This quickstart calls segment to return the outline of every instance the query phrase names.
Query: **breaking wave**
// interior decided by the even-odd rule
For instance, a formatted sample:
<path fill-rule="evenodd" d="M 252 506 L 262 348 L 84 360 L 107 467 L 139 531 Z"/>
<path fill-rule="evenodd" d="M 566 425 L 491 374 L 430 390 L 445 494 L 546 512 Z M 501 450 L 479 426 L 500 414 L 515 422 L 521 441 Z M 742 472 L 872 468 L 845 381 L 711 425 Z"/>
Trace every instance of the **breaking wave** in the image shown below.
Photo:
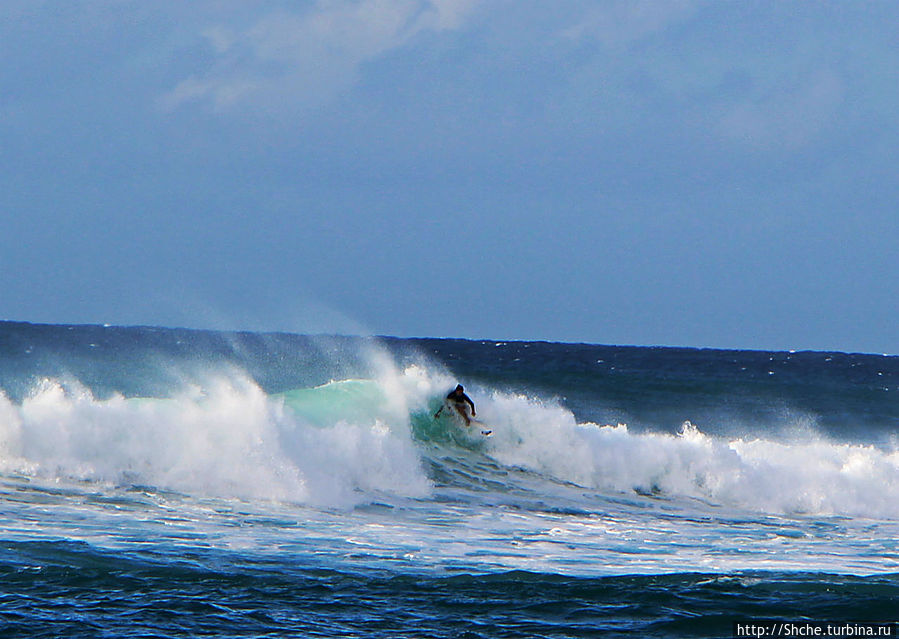
<path fill-rule="evenodd" d="M 662 497 L 698 499 L 722 506 L 763 512 L 828 514 L 899 518 L 899 453 L 895 449 L 832 441 L 809 432 L 802 438 L 789 440 L 711 436 L 687 421 L 679 434 L 630 431 L 627 426 L 578 423 L 571 411 L 559 403 L 484 387 L 470 389 L 481 419 L 494 433 L 489 439 L 449 419 L 432 417 L 444 393 L 456 381 L 445 372 L 414 364 L 401 370 L 385 366 L 376 378 L 343 380 L 271 394 L 243 375 L 220 375 L 163 398 L 97 397 L 81 384 L 45 378 L 20 402 L 0 395 L 0 471 L 9 474 L 155 486 L 184 493 L 305 503 L 326 507 L 346 507 L 373 501 L 432 498 L 445 480 L 437 467 L 474 456 L 492 463 L 495 491 L 514 488 L 513 468 L 546 482 L 571 484 L 581 499 L 603 494 L 636 493 Z"/>

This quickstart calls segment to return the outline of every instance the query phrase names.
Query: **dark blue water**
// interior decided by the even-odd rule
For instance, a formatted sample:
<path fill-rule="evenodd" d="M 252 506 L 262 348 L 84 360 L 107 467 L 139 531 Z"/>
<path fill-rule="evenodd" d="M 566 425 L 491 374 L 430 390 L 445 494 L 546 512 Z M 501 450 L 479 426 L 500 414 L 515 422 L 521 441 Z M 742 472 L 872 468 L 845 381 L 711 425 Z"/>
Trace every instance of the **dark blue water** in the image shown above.
<path fill-rule="evenodd" d="M 2 570 L 5 594 L 1 599 L 5 626 L 26 637 L 107 636 L 407 636 L 460 637 L 731 636 L 732 619 L 835 619 L 860 616 L 877 619 L 894 618 L 899 586 L 895 578 L 781 573 L 745 573 L 738 575 L 690 574 L 581 578 L 516 571 L 481 575 L 434 576 L 408 575 L 387 571 L 366 573 L 307 568 L 288 561 L 267 562 L 231 553 L 224 556 L 189 555 L 178 560 L 171 557 L 120 555 L 69 542 L 25 542 L 3 547 Z"/>
<path fill-rule="evenodd" d="M 178 636 L 474 637 L 731 636 L 735 620 L 896 621 L 899 616 L 899 460 L 894 429 L 899 421 L 899 361 L 896 357 L 834 353 L 774 353 L 426 339 L 362 338 L 0 323 L 0 607 L 0 636 Z M 470 428 L 451 416 L 434 417 L 446 392 L 460 380 L 474 400 L 482 423 Z"/>

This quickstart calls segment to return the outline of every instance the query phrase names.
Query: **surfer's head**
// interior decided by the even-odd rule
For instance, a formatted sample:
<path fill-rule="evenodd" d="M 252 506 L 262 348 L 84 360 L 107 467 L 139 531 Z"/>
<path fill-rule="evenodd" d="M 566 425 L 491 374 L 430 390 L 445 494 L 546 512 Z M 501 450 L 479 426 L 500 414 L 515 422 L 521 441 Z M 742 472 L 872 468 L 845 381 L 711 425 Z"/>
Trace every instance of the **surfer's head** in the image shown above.
<path fill-rule="evenodd" d="M 460 384 L 458 384 L 455 389 L 456 392 L 461 392 L 464 390 L 462 385 Z"/>

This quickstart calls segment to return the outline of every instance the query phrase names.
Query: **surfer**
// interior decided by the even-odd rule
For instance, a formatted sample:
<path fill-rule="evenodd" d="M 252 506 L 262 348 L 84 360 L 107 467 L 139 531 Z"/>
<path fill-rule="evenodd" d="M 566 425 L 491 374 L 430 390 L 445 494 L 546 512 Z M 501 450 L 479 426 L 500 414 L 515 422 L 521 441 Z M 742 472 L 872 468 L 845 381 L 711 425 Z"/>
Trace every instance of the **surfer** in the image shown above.
<path fill-rule="evenodd" d="M 448 404 L 452 406 L 462 418 L 466 426 L 470 426 L 472 419 L 476 414 L 475 406 L 473 402 L 464 392 L 463 386 L 460 383 L 456 388 L 447 395 L 445 404 L 435 414 L 435 419 L 439 416 L 443 409 Z M 470 418 L 466 407 L 466 403 L 470 406 L 471 412 Z"/>

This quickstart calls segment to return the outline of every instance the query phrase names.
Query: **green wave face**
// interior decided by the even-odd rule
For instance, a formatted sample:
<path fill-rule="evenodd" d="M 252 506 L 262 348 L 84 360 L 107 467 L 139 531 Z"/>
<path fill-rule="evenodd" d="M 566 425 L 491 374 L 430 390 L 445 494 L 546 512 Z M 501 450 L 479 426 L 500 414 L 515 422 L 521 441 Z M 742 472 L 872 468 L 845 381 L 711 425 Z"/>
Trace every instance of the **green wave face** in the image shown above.
<path fill-rule="evenodd" d="M 466 429 L 452 410 L 443 410 L 439 416 L 434 417 L 444 404 L 442 397 L 431 397 L 424 407 L 400 414 L 391 404 L 383 386 L 374 380 L 360 379 L 350 379 L 330 382 L 313 388 L 299 388 L 275 394 L 272 398 L 280 398 L 291 413 L 308 424 L 321 428 L 327 428 L 339 423 L 368 424 L 378 421 L 397 428 L 410 428 L 413 437 L 416 441 L 437 444 L 454 444 L 468 449 L 481 448 L 483 439 L 476 430 Z"/>
<path fill-rule="evenodd" d="M 390 417 L 388 398 L 378 383 L 372 380 L 352 379 L 332 382 L 313 388 L 299 388 L 275 394 L 275 398 L 283 398 L 284 404 L 293 414 L 316 426 L 327 427 L 341 422 L 356 423 L 369 423 L 376 419 L 387 421 Z"/>

